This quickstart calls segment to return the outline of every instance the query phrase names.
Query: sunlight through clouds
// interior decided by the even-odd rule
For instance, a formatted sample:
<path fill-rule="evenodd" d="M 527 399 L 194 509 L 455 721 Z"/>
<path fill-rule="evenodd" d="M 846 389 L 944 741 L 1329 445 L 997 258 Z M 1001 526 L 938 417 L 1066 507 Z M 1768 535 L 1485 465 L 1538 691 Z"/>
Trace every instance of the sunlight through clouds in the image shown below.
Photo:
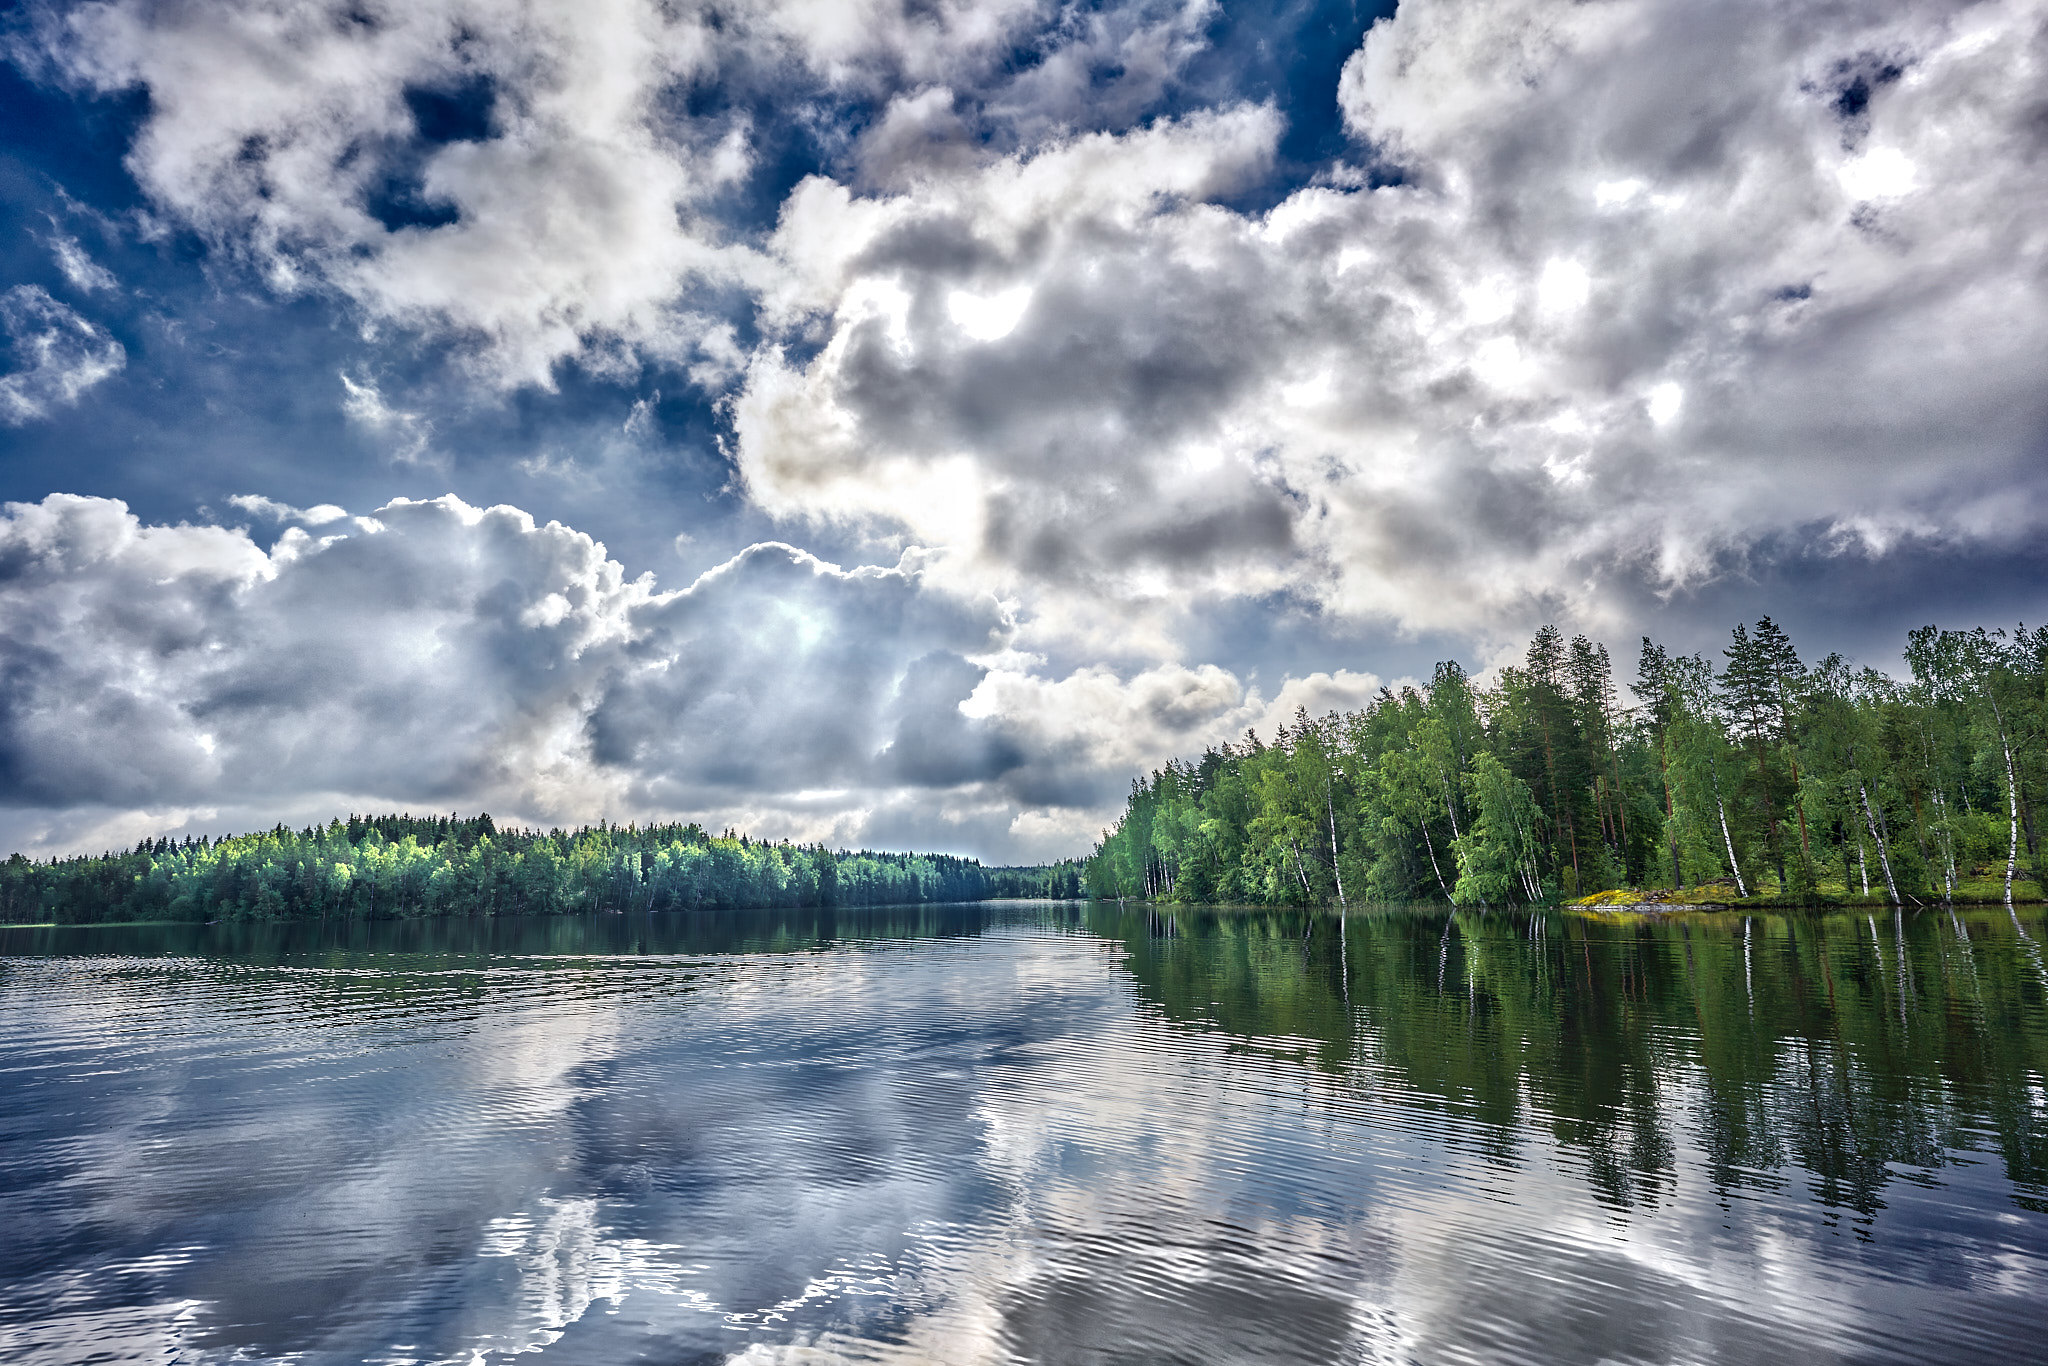
<path fill-rule="evenodd" d="M 988 342 L 998 340 L 1016 329 L 1030 303 L 1032 294 L 1030 286 L 1021 285 L 994 295 L 982 296 L 963 290 L 954 290 L 947 297 L 948 314 L 959 328 L 975 341 Z"/>

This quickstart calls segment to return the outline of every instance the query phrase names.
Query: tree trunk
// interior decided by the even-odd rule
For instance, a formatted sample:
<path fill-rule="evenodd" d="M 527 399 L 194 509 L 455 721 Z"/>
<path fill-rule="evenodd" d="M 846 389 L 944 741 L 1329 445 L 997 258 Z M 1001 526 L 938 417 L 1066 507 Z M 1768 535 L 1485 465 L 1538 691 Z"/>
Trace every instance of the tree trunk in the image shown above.
<path fill-rule="evenodd" d="M 1745 898 L 1749 895 L 1732 844 L 1732 838 L 1726 818 L 1725 807 L 1718 784 L 1718 771 L 1714 768 L 1712 775 L 1720 826 L 1722 830 L 1730 868 L 1735 879 L 1739 895 Z"/>
<path fill-rule="evenodd" d="M 1622 848 L 1626 849 L 1627 839 L 1626 810 L 1624 796 L 1624 789 L 1618 767 L 1618 755 L 1610 740 L 1607 747 L 1615 799 L 1616 812 Z"/>
<path fill-rule="evenodd" d="M 1675 808 L 1668 770 L 1668 729 L 1660 744 L 1660 771 L 1667 801 L 1667 835 L 1673 870 L 1674 889 L 1682 888 L 1683 884 L 1679 845 L 1675 822 Z"/>
<path fill-rule="evenodd" d="M 1559 791 L 1556 774 L 1554 752 L 1548 718 L 1539 713 L 1545 750 L 1547 784 L 1551 800 L 1553 820 L 1556 830 L 1567 841 L 1574 875 L 1573 881 L 1575 888 L 1579 880 L 1579 871 L 1575 831 L 1569 818 L 1568 810 Z"/>
<path fill-rule="evenodd" d="M 2030 860 L 2038 887 L 2048 888 L 2048 879 L 2044 879 L 2039 842 L 2032 801 L 2019 803 L 2023 831 L 2029 852 Z"/>
<path fill-rule="evenodd" d="M 1342 882 L 1339 850 L 1336 826 L 1334 822 L 1334 811 L 1333 794 L 1330 788 L 1326 785 L 1326 810 L 1328 818 L 1332 850 L 1332 868 L 1341 911 L 1349 910 Z"/>
<path fill-rule="evenodd" d="M 1796 808 L 1802 844 L 1802 856 L 1810 865 L 1811 857 L 1807 821 L 1803 803 L 1803 792 L 1800 786 L 1800 777 L 1796 757 L 1789 759 L 1791 766 Z"/>
<path fill-rule="evenodd" d="M 1870 833 L 1879 853 L 1881 869 L 1890 900 L 1896 906 L 1902 904 L 1889 861 L 1887 843 L 1878 825 L 1877 820 L 1868 796 L 1866 784 L 1859 783 L 1859 792 Z"/>
<path fill-rule="evenodd" d="M 1952 832 L 1948 828 L 1944 796 L 1937 787 L 1932 794 L 1937 809 L 1940 823 L 1939 832 L 1943 858 L 1944 884 L 1944 904 L 1952 904 L 1957 878 L 1954 856 Z"/>
<path fill-rule="evenodd" d="M 1768 772 L 1761 729 L 1753 729 L 1753 746 L 1758 767 L 1760 788 L 1766 809 L 1768 844 L 1772 852 L 1779 881 L 1779 892 L 1782 896 L 1787 886 L 1784 854 L 1774 802 L 1770 796 Z"/>
<path fill-rule="evenodd" d="M 2012 750 L 1995 697 L 1987 684 L 1985 691 L 1987 698 L 1991 703 L 1998 728 L 2008 781 L 2009 821 L 2009 855 L 2004 881 L 2004 902 L 2010 910 L 2013 904 L 2012 887 L 2016 870 L 2019 829 L 2016 774 Z"/>
<path fill-rule="evenodd" d="M 1433 849 L 1433 843 L 1428 832 L 1426 821 L 1420 821 L 1419 825 L 1424 836 L 1432 868 L 1440 887 L 1443 891 L 1447 900 L 1451 900 L 1451 890 L 1445 883 Z"/>

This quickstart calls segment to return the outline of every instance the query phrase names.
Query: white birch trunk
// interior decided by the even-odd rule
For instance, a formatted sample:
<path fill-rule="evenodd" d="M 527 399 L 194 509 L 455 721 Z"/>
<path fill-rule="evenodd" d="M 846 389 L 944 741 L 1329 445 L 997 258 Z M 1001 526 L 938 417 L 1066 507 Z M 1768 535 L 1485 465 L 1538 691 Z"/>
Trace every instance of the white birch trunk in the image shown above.
<path fill-rule="evenodd" d="M 1952 833 L 1949 826 L 1942 792 L 1938 788 L 1933 791 L 1933 799 L 1940 817 L 1940 835 L 1944 858 L 1944 904 L 1952 903 L 1957 882 Z"/>
<path fill-rule="evenodd" d="M 2004 879 L 2004 902 L 2010 910 L 2013 904 L 2012 888 L 2016 871 L 2018 830 L 2016 775 L 2011 747 L 2005 735 L 2001 716 L 2000 721 L 2000 738 L 2006 766 L 2008 782 L 2009 820 L 2009 848 L 2008 861 Z"/>
<path fill-rule="evenodd" d="M 1859 783 L 1859 791 L 1868 827 L 1879 854 L 1881 868 L 1890 901 L 1897 907 L 1901 902 L 1889 861 L 1887 844 L 1878 826 L 1867 792 L 1867 785 Z"/>
<path fill-rule="evenodd" d="M 1445 895 L 1447 900 L 1451 899 L 1451 890 L 1445 883 L 1433 849 L 1433 842 L 1427 829 L 1426 821 L 1421 821 L 1420 827 L 1424 836 L 1433 871 L 1439 884 Z"/>
<path fill-rule="evenodd" d="M 1738 894 L 1746 898 L 1748 894 L 1732 844 L 1732 839 L 1725 814 L 1725 807 L 1721 800 L 1716 782 L 1717 810 L 1726 848 L 1729 865 L 1735 879 L 1738 890 Z"/>
<path fill-rule="evenodd" d="M 1340 856 L 1334 816 L 1333 794 L 1326 786 L 1326 802 L 1332 850 L 1332 865 L 1341 912 L 1348 911 L 1348 904 L 1342 882 Z"/>

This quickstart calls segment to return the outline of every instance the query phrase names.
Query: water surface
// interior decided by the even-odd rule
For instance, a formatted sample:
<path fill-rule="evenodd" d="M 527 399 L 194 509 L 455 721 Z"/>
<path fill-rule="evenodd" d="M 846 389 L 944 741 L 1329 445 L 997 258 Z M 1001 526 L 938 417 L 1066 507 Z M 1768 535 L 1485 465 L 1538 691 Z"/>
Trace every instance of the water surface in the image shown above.
<path fill-rule="evenodd" d="M 568 1362 L 1586 1362 L 2048 1361 L 2048 981 L 2040 917 L 1995 913 L 1634 919 L 1393 911 L 1326 917 L 1010 904 L 901 910 L 322 925 L 0 930 L 0 1358 L 12 1362 L 491 1362 L 522 1353 Z"/>

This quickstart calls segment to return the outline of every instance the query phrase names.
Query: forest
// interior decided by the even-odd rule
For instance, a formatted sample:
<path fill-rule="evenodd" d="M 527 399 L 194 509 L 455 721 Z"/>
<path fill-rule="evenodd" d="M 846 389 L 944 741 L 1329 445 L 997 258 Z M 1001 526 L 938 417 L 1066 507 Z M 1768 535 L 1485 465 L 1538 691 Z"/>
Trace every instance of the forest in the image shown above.
<path fill-rule="evenodd" d="M 546 832 L 499 828 L 488 814 L 470 818 L 400 815 L 336 819 L 325 825 L 228 837 L 143 840 L 130 852 L 37 861 L 17 854 L 0 866 L 0 923 L 80 924 L 131 921 L 261 921 L 310 918 L 375 919 L 446 915 L 543 915 L 601 911 L 658 911 L 752 907 L 848 907 L 987 900 L 1006 896 L 1079 896 L 1079 864 L 993 869 L 968 858 L 914 853 L 849 852 L 708 833 L 698 825 L 600 825 Z"/>
<path fill-rule="evenodd" d="M 1428 685 L 1385 689 L 1363 710 L 1314 718 L 1301 711 L 1268 742 L 1255 733 L 1135 780 L 1125 812 L 1086 861 L 1084 879 L 1092 896 L 1210 904 L 1315 905 L 1433 900 L 1471 906 L 1531 904 L 1661 888 L 1693 904 L 1920 904 L 2040 899 L 2042 865 L 2037 805 L 2048 784 L 2048 629 L 1950 631 L 1931 626 L 1908 633 L 1905 681 L 1831 654 L 1809 666 L 1780 626 L 1767 617 L 1736 629 L 1720 656 L 1674 654 L 1644 637 L 1625 705 L 1606 646 L 1543 627 L 1523 657 L 1483 687 L 1453 662 L 1438 665 Z"/>

